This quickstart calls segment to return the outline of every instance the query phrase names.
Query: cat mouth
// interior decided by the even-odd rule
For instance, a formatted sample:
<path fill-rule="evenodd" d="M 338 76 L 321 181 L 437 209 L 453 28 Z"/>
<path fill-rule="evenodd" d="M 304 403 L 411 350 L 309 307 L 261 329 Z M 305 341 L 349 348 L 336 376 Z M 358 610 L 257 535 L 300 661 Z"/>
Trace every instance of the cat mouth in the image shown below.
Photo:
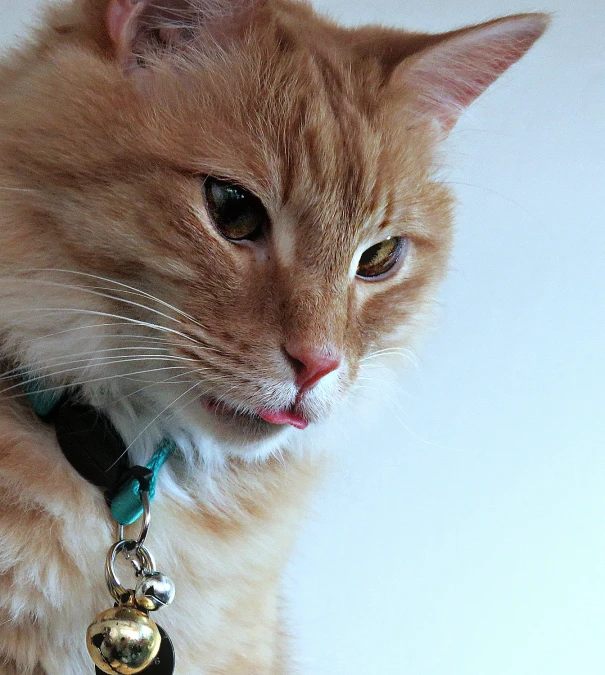
<path fill-rule="evenodd" d="M 205 410 L 220 419 L 227 421 L 235 421 L 239 418 L 243 421 L 254 422 L 261 424 L 264 422 L 271 425 L 278 426 L 289 425 L 297 429 L 304 430 L 310 422 L 298 411 L 293 406 L 288 409 L 278 409 L 262 408 L 256 411 L 241 408 L 232 406 L 225 402 L 212 397 L 203 397 L 201 400 Z"/>

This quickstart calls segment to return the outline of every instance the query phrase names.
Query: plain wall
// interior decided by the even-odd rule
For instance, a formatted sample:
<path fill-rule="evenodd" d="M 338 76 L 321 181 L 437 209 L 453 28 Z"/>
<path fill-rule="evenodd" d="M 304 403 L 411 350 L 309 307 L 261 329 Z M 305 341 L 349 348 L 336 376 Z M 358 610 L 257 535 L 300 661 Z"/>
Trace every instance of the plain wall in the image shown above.
<path fill-rule="evenodd" d="M 325 431 L 333 462 L 329 476 L 316 498 L 286 580 L 291 629 L 302 675 L 594 675 L 605 673 L 605 594 L 605 394 L 605 197 L 605 3 L 601 0 L 547 0 L 529 5 L 517 0 L 491 0 L 473 4 L 460 0 L 323 0 L 315 6 L 347 24 L 375 22 L 421 30 L 440 31 L 510 13 L 537 9 L 555 13 L 553 27 L 534 49 L 467 112 L 448 141 L 446 174 L 459 196 L 456 244 L 449 277 L 441 293 L 438 322 L 419 350 L 419 368 L 410 368 L 392 385 L 382 385 L 380 368 L 365 386 L 386 392 L 379 403 L 365 406 L 363 415 L 346 413 Z M 0 0 L 0 38 L 7 44 L 37 2 Z"/>

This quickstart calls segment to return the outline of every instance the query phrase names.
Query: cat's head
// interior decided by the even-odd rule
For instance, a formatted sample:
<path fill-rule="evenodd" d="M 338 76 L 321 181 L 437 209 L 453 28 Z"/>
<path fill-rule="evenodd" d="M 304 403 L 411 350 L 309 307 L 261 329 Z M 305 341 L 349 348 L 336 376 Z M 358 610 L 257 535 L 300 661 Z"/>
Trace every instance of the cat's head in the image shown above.
<path fill-rule="evenodd" d="M 14 365 L 43 376 L 46 385 L 79 385 L 86 398 L 109 412 L 128 443 L 148 445 L 167 432 L 208 453 L 261 456 L 282 444 L 286 433 L 323 419 L 354 385 L 361 363 L 381 350 L 405 348 L 425 311 L 447 264 L 451 235 L 451 195 L 435 178 L 437 147 L 464 108 L 529 48 L 547 25 L 544 15 L 521 15 L 435 37 L 373 27 L 347 30 L 321 19 L 307 5 L 271 0 L 83 0 L 55 8 L 36 45 L 16 56 L 0 75 L 0 177 L 7 188 L 0 245 L 4 282 L 0 297 L 5 352 Z"/>

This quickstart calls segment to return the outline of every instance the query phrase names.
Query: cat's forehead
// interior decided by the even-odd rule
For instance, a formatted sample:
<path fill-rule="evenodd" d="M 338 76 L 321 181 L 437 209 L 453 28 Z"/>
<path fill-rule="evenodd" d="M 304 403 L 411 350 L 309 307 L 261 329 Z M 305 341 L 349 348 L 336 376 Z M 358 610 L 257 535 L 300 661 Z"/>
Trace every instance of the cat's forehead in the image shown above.
<path fill-rule="evenodd" d="M 288 114 L 281 120 L 274 118 L 281 135 L 271 137 L 271 147 L 266 147 L 266 153 L 273 156 L 273 165 L 279 167 L 277 178 L 273 185 L 272 201 L 296 219 L 299 238 L 313 240 L 321 233 L 323 246 L 333 248 L 335 243 L 345 249 L 398 233 L 397 225 L 410 214 L 411 206 L 418 201 L 418 188 L 431 176 L 432 148 L 389 117 L 380 104 L 381 91 L 376 87 L 373 107 L 369 105 L 359 83 L 351 83 L 355 74 L 350 72 L 339 73 L 323 64 L 320 76 L 315 79 L 312 87 L 302 88 L 292 102 Z"/>
<path fill-rule="evenodd" d="M 160 107 L 164 109 L 162 132 L 177 139 L 178 165 L 191 165 L 194 170 L 240 184 L 258 195 L 277 225 L 287 222 L 303 250 L 313 250 L 322 257 L 334 255 L 335 244 L 345 252 L 376 239 L 382 231 L 389 237 L 389 226 L 400 214 L 406 183 L 417 184 L 428 160 L 425 151 L 411 146 L 404 124 L 394 123 L 386 113 L 383 72 L 373 61 L 358 59 L 343 46 L 331 50 L 312 41 L 290 40 L 272 37 L 243 44 L 230 52 L 202 53 L 184 65 L 185 76 L 165 71 L 166 86 Z M 409 162 L 409 152 L 416 158 Z"/>
<path fill-rule="evenodd" d="M 354 221 L 359 228 L 367 221 L 372 220 L 384 199 L 386 186 L 380 181 L 380 165 L 384 155 L 384 136 L 381 130 L 357 108 L 354 101 L 337 91 L 329 91 L 325 83 L 318 83 L 313 90 L 300 92 L 300 100 L 295 104 L 301 112 L 286 121 L 281 146 L 274 147 L 273 151 L 281 155 L 280 170 L 279 197 L 282 204 L 297 212 L 301 225 L 312 224 L 322 227 L 328 227 L 341 220 Z"/>
<path fill-rule="evenodd" d="M 385 166 L 392 168 L 391 136 L 382 110 L 378 82 L 370 83 L 365 73 L 357 72 L 343 58 L 331 62 L 326 55 L 309 49 L 286 55 L 273 52 L 270 57 L 256 48 L 244 58 L 235 58 L 218 69 L 212 63 L 212 72 L 208 73 L 207 63 L 191 76 L 197 80 L 197 86 L 187 88 L 189 115 L 182 118 L 182 124 L 203 129 L 189 149 L 200 156 L 206 170 L 243 184 L 257 193 L 269 208 L 295 214 L 302 228 L 311 223 L 314 228 L 332 225 L 337 221 L 354 222 L 357 228 L 380 219 L 390 192 Z"/>

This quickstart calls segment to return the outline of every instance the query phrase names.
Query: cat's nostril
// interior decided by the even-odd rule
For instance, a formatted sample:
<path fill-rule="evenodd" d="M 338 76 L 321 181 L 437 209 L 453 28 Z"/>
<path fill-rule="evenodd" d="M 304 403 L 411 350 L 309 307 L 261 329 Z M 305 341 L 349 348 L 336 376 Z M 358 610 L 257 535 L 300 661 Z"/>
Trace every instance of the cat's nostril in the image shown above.
<path fill-rule="evenodd" d="M 296 385 L 300 392 L 306 391 L 310 389 L 325 376 L 338 369 L 342 361 L 342 357 L 333 353 L 328 353 L 324 350 L 302 346 L 286 345 L 285 350 L 290 362 L 296 372 L 295 381 Z"/>

